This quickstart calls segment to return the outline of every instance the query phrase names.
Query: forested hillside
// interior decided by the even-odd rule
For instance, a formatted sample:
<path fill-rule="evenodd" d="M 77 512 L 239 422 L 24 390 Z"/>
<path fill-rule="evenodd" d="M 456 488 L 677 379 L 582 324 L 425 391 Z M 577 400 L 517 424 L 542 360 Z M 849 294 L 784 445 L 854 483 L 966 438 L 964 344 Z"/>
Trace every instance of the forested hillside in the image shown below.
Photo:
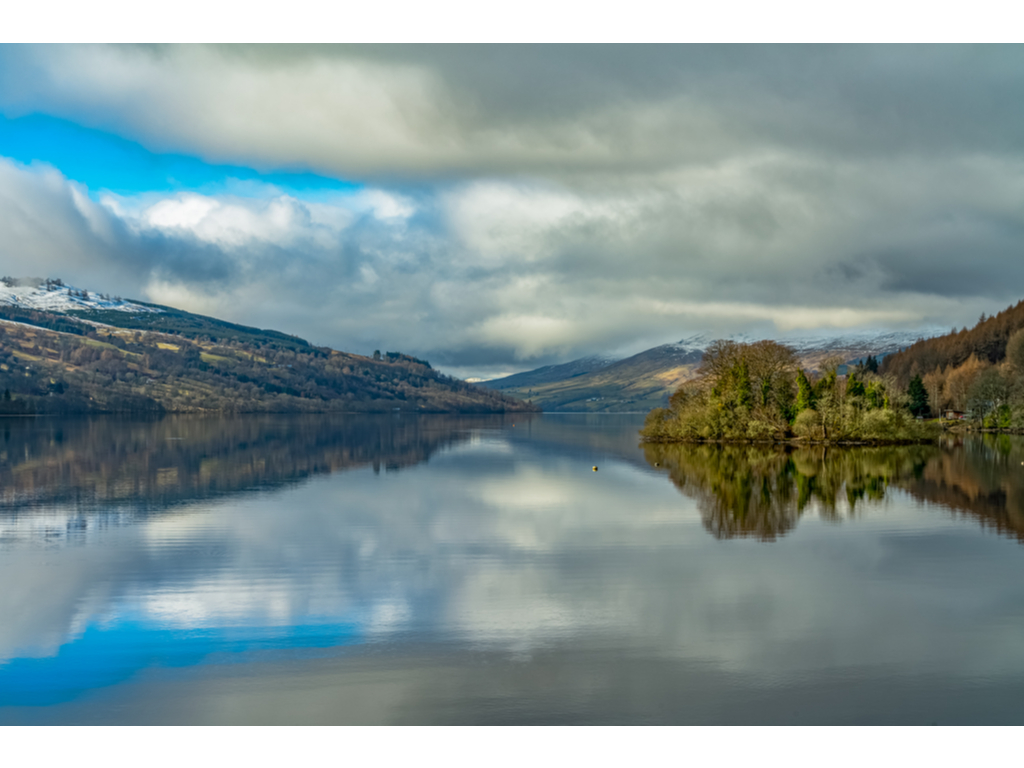
<path fill-rule="evenodd" d="M 932 416 L 951 410 L 963 413 L 967 418 L 982 422 L 986 427 L 1024 429 L 1024 300 L 991 317 L 982 316 L 973 328 L 954 329 L 951 333 L 918 342 L 884 360 L 881 369 L 882 373 L 903 385 L 917 386 L 927 392 L 927 402 Z"/>
<path fill-rule="evenodd" d="M 899 382 L 905 385 L 916 375 L 924 375 L 939 369 L 953 369 L 967 362 L 972 356 L 982 363 L 992 364 L 999 363 L 1005 359 L 1008 340 L 1014 332 L 1024 327 L 1024 300 L 991 317 L 982 316 L 973 328 L 954 329 L 951 333 L 919 341 L 900 352 L 890 355 L 884 359 L 881 370 L 896 377 Z"/>
<path fill-rule="evenodd" d="M 6 306 L 0 312 L 0 413 L 155 412 L 373 412 L 396 411 L 475 413 L 536 410 L 533 406 L 497 392 L 477 387 L 437 372 L 425 361 L 394 352 L 367 357 L 310 345 L 303 339 L 173 311 L 135 317 L 125 312 L 81 312 L 74 315 Z M 117 327 L 90 319 L 97 316 L 126 325 L 141 325 L 151 330 Z"/>

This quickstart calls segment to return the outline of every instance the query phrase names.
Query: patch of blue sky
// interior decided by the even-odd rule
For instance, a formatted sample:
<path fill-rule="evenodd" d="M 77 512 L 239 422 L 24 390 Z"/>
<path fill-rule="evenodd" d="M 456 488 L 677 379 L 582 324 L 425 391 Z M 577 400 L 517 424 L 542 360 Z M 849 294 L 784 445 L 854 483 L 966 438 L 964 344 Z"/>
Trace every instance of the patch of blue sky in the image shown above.
<path fill-rule="evenodd" d="M 207 663 L 226 664 L 252 661 L 254 655 L 283 654 L 291 658 L 357 644 L 362 640 L 363 632 L 356 623 L 311 624 L 276 627 L 168 628 L 141 622 L 123 621 L 111 626 L 89 626 L 79 637 L 61 646 L 55 656 L 13 659 L 0 666 L 0 706 L 44 706 L 73 700 L 91 690 L 117 685 L 149 667 L 188 667 Z"/>
<path fill-rule="evenodd" d="M 154 192 L 196 192 L 209 195 L 225 193 L 243 197 L 269 197 L 284 193 L 304 199 L 315 199 L 355 193 L 364 188 L 361 183 L 327 177 L 309 172 L 262 172 L 242 166 L 212 164 L 188 155 L 152 152 L 139 144 L 111 133 L 82 126 L 70 121 L 42 114 L 33 114 L 15 118 L 0 117 L 0 155 L 26 165 L 45 163 L 57 168 L 64 176 L 87 187 L 91 195 L 107 192 L 125 196 Z"/>

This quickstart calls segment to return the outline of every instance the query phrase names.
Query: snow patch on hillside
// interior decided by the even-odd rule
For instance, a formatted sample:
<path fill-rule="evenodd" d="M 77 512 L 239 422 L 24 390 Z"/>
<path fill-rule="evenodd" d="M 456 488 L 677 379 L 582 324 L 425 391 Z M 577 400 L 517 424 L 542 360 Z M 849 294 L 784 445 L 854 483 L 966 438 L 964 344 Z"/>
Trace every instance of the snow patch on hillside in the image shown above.
<path fill-rule="evenodd" d="M 134 313 L 160 313 L 159 309 L 148 307 L 116 297 L 112 297 L 88 291 L 69 285 L 42 280 L 5 278 L 0 284 L 0 306 L 8 306 L 34 310 L 63 313 L 74 310 L 110 310 Z"/>
<path fill-rule="evenodd" d="M 880 355 L 887 355 L 908 347 L 920 339 L 944 334 L 948 330 L 937 328 L 928 328 L 911 331 L 867 330 L 841 334 L 819 334 L 784 336 L 753 336 L 749 334 L 734 334 L 726 337 L 716 336 L 705 333 L 694 334 L 683 339 L 673 345 L 682 351 L 688 352 L 705 350 L 715 339 L 724 338 L 739 343 L 748 343 L 769 338 L 792 348 L 799 354 L 830 351 L 843 352 L 862 350 L 871 350 L 871 354 Z"/>

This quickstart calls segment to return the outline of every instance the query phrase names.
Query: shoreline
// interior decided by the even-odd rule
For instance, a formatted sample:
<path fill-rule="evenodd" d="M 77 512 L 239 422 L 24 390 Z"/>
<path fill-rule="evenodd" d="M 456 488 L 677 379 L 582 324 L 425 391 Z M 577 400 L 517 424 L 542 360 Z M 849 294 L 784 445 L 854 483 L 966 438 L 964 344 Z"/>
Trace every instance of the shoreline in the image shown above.
<path fill-rule="evenodd" d="M 642 437 L 640 441 L 641 445 L 680 444 L 709 445 L 713 444 L 726 445 L 771 445 L 800 447 L 809 445 L 822 446 L 887 446 L 933 444 L 938 441 L 938 437 L 894 440 L 812 440 L 804 438 L 793 438 L 774 440 L 736 439 L 655 439 Z"/>

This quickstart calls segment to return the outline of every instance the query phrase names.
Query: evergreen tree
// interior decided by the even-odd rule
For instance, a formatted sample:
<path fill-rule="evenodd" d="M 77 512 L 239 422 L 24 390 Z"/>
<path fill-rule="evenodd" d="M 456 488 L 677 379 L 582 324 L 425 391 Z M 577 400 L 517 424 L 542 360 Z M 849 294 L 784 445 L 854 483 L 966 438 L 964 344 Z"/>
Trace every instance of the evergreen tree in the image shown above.
<path fill-rule="evenodd" d="M 742 359 L 739 364 L 734 370 L 736 390 L 736 405 L 742 408 L 749 409 L 752 403 L 752 390 L 749 373 L 749 368 L 746 360 Z"/>
<path fill-rule="evenodd" d="M 884 403 L 884 392 L 877 382 L 869 382 L 865 390 L 865 396 L 869 407 L 875 409 L 883 407 Z"/>
<path fill-rule="evenodd" d="M 837 372 L 834 367 L 826 372 L 824 376 L 817 381 L 813 387 L 812 391 L 816 400 L 820 401 L 831 393 L 835 391 L 837 382 Z"/>
<path fill-rule="evenodd" d="M 848 377 L 847 392 L 847 396 L 859 396 L 863 397 L 866 393 L 865 386 L 857 377 L 855 372 Z"/>
<path fill-rule="evenodd" d="M 812 387 L 804 371 L 801 369 L 797 375 L 797 395 L 795 409 L 796 414 L 809 409 L 813 409 L 815 404 L 815 399 Z"/>
<path fill-rule="evenodd" d="M 866 370 L 872 373 L 878 373 L 879 364 L 877 359 L 874 355 L 869 355 L 866 360 L 865 367 Z"/>
<path fill-rule="evenodd" d="M 764 378 L 761 382 L 759 397 L 759 404 L 763 407 L 767 407 L 771 399 L 772 389 L 772 381 L 768 378 Z"/>
<path fill-rule="evenodd" d="M 930 410 L 927 391 L 920 375 L 916 375 L 911 381 L 908 390 L 908 395 L 910 399 L 909 407 L 914 416 L 923 416 L 928 414 Z"/>

